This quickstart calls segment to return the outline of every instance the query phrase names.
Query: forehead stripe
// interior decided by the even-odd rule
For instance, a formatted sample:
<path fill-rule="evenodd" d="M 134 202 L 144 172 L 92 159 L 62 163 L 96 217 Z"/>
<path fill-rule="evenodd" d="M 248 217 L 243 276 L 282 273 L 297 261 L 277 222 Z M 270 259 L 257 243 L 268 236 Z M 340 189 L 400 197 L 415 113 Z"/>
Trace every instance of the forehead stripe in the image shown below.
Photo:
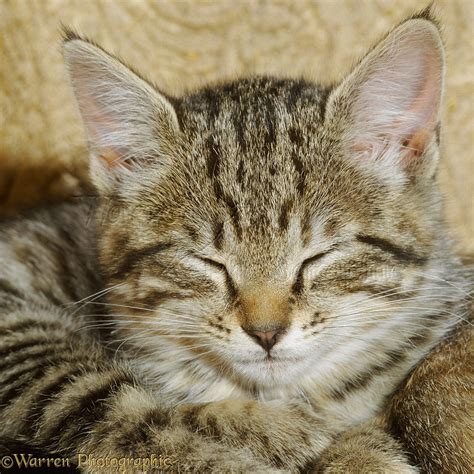
<path fill-rule="evenodd" d="M 219 174 L 220 166 L 220 148 L 218 143 L 212 135 L 207 141 L 208 154 L 207 161 L 207 172 L 210 179 L 216 179 Z"/>

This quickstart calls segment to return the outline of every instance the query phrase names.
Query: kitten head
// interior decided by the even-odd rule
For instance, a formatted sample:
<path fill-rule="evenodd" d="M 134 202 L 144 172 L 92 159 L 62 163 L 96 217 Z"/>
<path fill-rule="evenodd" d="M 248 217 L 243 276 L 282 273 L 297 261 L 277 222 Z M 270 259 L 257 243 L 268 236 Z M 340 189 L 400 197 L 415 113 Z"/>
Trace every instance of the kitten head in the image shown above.
<path fill-rule="evenodd" d="M 143 367 L 159 377 L 166 370 L 173 370 L 174 384 L 190 387 L 176 373 L 186 366 L 191 374 L 206 373 L 212 386 L 212 374 L 242 388 L 283 387 L 308 378 L 328 378 L 347 363 L 353 366 L 367 364 L 374 353 L 382 362 L 395 347 L 408 346 L 417 326 L 413 305 L 406 297 L 422 291 L 431 264 L 440 248 L 438 196 L 433 182 L 438 156 L 439 109 L 443 87 L 444 53 L 438 30 L 432 20 L 420 17 L 403 22 L 375 47 L 337 87 L 324 87 L 302 80 L 255 77 L 207 87 L 179 98 L 168 97 L 119 61 L 91 43 L 70 34 L 63 49 L 90 145 L 92 178 L 103 198 L 98 222 L 102 265 L 110 286 L 117 285 L 108 295 L 117 323 L 117 330 L 131 354 L 139 353 Z"/>

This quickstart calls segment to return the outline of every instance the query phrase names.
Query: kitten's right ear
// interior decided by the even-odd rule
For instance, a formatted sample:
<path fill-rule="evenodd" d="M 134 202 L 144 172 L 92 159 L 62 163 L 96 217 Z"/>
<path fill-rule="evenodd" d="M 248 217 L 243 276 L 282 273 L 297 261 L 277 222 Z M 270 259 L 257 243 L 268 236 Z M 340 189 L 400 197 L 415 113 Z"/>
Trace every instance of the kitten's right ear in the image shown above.
<path fill-rule="evenodd" d="M 90 42 L 81 38 L 70 31 L 66 31 L 63 46 L 63 52 L 79 108 L 86 130 L 92 157 L 90 165 L 92 179 L 101 192 L 109 192 L 125 177 L 148 162 L 166 162 L 166 151 L 179 131 L 178 120 L 173 106 L 167 98 L 117 59 Z"/>

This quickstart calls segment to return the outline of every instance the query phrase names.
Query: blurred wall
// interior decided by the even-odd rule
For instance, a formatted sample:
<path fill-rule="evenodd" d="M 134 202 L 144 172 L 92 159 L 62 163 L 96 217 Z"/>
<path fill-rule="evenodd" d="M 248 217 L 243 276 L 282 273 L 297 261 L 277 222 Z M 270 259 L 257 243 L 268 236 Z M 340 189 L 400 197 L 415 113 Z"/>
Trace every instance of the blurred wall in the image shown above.
<path fill-rule="evenodd" d="M 87 175 L 87 163 L 82 128 L 66 78 L 60 53 L 60 23 L 71 26 L 122 57 L 165 90 L 176 93 L 216 79 L 250 73 L 268 73 L 307 77 L 325 81 L 336 80 L 349 70 L 351 63 L 392 26 L 416 10 L 424 7 L 428 1 L 406 0 L 253 0 L 192 1 L 110 0 L 0 0 L 0 208 L 6 211 L 77 192 Z M 440 178 L 447 200 L 446 216 L 462 249 L 474 251 L 473 159 L 474 141 L 474 0 L 444 0 L 436 3 L 439 18 L 444 26 L 448 65 L 443 134 L 445 152 Z"/>

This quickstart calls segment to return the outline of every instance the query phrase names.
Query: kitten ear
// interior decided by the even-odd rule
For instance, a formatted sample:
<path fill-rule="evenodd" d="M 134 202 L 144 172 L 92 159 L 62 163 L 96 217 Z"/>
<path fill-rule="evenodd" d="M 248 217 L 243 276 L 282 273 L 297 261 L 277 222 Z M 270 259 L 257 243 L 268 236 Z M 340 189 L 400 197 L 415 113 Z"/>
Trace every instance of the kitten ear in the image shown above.
<path fill-rule="evenodd" d="M 168 99 L 118 60 L 93 44 L 78 37 L 74 33 L 66 32 L 66 38 L 62 48 L 70 77 L 88 137 L 92 157 L 90 165 L 93 182 L 103 191 L 112 189 L 123 177 L 132 173 L 134 169 L 142 167 L 148 161 L 155 163 L 163 160 L 163 147 L 180 131 L 175 110 Z"/>
<path fill-rule="evenodd" d="M 429 18 L 420 17 L 407 20 L 396 28 L 372 50 L 332 94 L 328 107 L 338 115 L 343 114 L 345 142 L 351 155 L 374 169 L 374 160 L 379 162 L 388 174 L 396 172 L 400 175 L 412 174 L 433 176 L 436 168 L 438 153 L 437 147 L 440 106 L 443 91 L 444 71 L 444 51 L 437 25 Z"/>

